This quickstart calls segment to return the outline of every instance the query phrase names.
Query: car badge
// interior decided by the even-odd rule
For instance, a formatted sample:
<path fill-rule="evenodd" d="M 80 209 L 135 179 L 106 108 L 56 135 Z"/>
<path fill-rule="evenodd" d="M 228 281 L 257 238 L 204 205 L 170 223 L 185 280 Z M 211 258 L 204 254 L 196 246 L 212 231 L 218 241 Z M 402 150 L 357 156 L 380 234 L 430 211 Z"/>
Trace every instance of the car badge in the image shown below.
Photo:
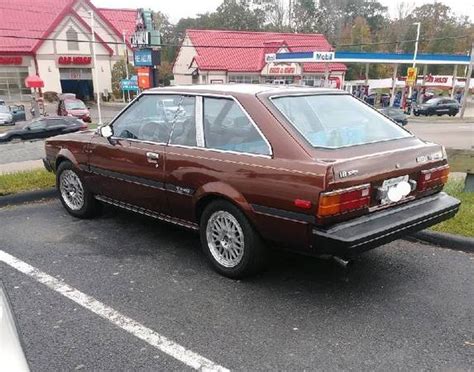
<path fill-rule="evenodd" d="M 348 177 L 357 175 L 360 172 L 356 169 L 352 170 L 345 171 L 340 171 L 339 173 L 339 177 L 342 178 L 346 178 Z"/>

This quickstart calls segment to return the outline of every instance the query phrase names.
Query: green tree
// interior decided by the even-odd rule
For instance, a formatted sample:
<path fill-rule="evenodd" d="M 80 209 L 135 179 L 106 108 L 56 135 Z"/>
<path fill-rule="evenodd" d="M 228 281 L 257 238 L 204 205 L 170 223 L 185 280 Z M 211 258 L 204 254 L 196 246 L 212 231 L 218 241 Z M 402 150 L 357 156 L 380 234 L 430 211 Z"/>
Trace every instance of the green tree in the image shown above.
<path fill-rule="evenodd" d="M 125 60 L 119 60 L 113 65 L 112 72 L 112 92 L 115 98 L 122 98 L 122 91 L 120 88 L 120 81 L 126 78 L 127 74 L 126 68 L 126 64 Z M 135 70 L 134 66 L 128 63 L 128 68 L 129 76 L 135 74 Z"/>

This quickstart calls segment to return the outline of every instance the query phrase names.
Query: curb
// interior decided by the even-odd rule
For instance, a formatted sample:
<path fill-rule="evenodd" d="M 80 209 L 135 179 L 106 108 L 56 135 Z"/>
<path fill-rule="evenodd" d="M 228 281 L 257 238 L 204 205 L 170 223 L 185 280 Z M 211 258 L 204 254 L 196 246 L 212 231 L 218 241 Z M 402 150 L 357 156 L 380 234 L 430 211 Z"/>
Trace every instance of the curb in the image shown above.
<path fill-rule="evenodd" d="M 412 239 L 451 249 L 463 251 L 469 253 L 474 253 L 474 238 L 465 237 L 458 235 L 453 234 L 436 232 L 428 230 L 424 230 L 413 234 L 411 236 Z"/>
<path fill-rule="evenodd" d="M 3 196 L 0 197 L 0 208 L 7 206 L 13 205 L 17 205 L 26 203 L 30 202 L 39 201 L 45 199 L 50 199 L 56 197 L 57 193 L 56 188 L 47 188 L 49 189 L 38 190 L 9 195 Z"/>

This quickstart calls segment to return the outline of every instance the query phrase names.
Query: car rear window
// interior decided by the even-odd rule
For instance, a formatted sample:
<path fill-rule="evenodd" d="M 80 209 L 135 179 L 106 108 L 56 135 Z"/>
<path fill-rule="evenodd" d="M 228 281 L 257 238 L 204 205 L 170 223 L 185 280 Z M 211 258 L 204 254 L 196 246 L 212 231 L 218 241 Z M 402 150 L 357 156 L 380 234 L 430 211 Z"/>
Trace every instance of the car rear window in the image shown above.
<path fill-rule="evenodd" d="M 374 109 L 356 99 L 352 95 L 334 94 L 326 95 L 283 96 L 272 98 L 272 102 L 279 110 L 313 147 L 338 148 L 366 144 L 370 143 L 410 137 L 410 133 L 406 131 Z"/>

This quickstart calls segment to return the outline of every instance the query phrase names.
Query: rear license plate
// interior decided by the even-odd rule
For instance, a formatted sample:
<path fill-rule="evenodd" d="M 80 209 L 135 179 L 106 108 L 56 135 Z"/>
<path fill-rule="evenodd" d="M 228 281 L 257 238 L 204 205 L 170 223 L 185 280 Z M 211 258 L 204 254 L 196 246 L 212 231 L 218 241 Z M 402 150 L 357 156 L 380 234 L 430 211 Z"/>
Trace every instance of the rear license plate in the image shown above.
<path fill-rule="evenodd" d="M 391 203 L 396 202 L 404 198 L 407 195 L 401 195 L 395 198 L 391 197 L 390 193 L 394 191 L 401 182 L 408 182 L 410 176 L 406 175 L 385 180 L 382 184 L 382 186 L 378 188 L 378 194 L 381 204 L 384 205 Z"/>
<path fill-rule="evenodd" d="M 407 181 L 409 180 L 409 176 L 407 175 L 403 176 L 385 180 L 382 185 L 382 189 L 388 190 L 388 188 L 394 186 L 403 181 Z"/>

